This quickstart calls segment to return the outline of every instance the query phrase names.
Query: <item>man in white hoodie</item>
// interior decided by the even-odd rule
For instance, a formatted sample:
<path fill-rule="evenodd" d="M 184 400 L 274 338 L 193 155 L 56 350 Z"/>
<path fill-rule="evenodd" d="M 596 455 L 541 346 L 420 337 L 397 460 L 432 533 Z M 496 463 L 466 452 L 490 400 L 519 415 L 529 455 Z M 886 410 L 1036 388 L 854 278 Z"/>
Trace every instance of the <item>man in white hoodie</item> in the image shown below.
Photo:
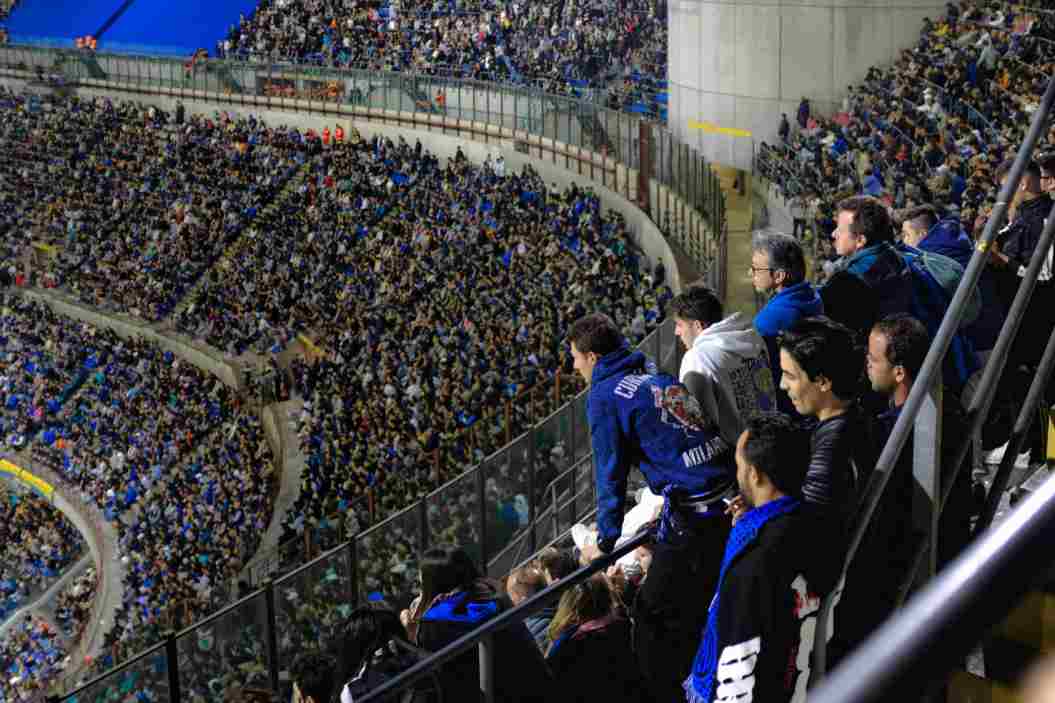
<path fill-rule="evenodd" d="M 675 322 L 675 333 L 687 349 L 680 366 L 679 379 L 699 401 L 706 416 L 717 419 L 721 436 L 730 443 L 735 442 L 743 430 L 746 421 L 754 412 L 776 410 L 775 394 L 767 349 L 762 338 L 755 330 L 749 317 L 739 312 L 724 318 L 722 303 L 710 288 L 694 283 L 671 301 L 669 311 Z"/>

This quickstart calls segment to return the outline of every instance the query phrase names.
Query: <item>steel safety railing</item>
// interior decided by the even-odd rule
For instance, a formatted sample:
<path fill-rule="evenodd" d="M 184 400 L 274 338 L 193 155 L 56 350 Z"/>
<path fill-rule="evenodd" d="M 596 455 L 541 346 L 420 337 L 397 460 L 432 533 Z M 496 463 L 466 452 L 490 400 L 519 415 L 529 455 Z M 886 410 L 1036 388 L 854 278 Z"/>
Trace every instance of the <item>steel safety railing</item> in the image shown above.
<path fill-rule="evenodd" d="M 976 643 L 984 632 L 1011 609 L 1031 580 L 1020 576 L 1047 568 L 1048 537 L 1055 529 L 1055 484 L 1050 481 L 997 528 L 981 534 L 975 544 L 842 664 L 812 695 L 810 699 L 824 703 L 879 700 L 894 682 L 919 674 L 926 665 L 930 682 L 946 674 L 942 665 Z M 923 582 L 935 576 L 938 519 L 964 462 L 970 442 L 964 441 L 950 471 L 940 472 L 940 367 L 989 256 L 989 252 L 1034 150 L 1046 127 L 1055 97 L 1055 79 L 1051 80 L 999 195 L 996 204 L 889 439 L 882 452 L 865 496 L 844 564 L 843 575 L 857 553 L 875 509 L 910 434 L 914 434 L 914 474 L 927 497 L 916 510 L 917 523 L 925 524 L 927 537 L 921 560 Z M 1055 223 L 1054 208 L 993 350 L 966 411 L 974 433 L 984 423 L 1035 286 L 1039 270 L 1050 249 Z M 1055 336 L 1053 332 L 1016 423 L 997 479 L 989 491 L 979 530 L 987 530 L 1010 470 L 1055 364 Z M 826 633 L 835 597 L 826 597 L 816 631 Z M 824 638 L 819 638 L 813 666 L 824 672 Z M 944 486 L 939 479 L 943 472 L 948 478 Z M 998 598 L 993 589 L 1008 596 Z"/>

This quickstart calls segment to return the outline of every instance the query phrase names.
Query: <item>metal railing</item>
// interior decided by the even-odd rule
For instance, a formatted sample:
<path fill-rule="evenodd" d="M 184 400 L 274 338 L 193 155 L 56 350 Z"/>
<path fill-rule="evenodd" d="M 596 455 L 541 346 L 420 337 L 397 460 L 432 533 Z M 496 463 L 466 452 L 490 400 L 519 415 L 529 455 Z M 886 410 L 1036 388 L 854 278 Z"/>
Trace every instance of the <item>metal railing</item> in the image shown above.
<path fill-rule="evenodd" d="M 181 665 L 181 689 L 185 695 L 201 680 L 212 680 L 230 664 L 227 659 L 194 652 L 199 637 L 214 644 L 217 650 L 240 643 L 266 645 L 274 636 L 283 649 L 277 659 L 265 659 L 270 682 L 276 682 L 296 651 L 308 645 L 300 640 L 287 646 L 279 633 L 289 633 L 297 621 L 298 608 L 312 601 L 313 617 L 325 620 L 319 609 L 332 615 L 363 601 L 380 598 L 403 608 L 417 591 L 417 557 L 433 543 L 456 543 L 470 553 L 490 576 L 503 576 L 527 555 L 552 542 L 595 508 L 592 457 L 583 392 L 512 443 L 410 506 L 275 580 L 265 580 L 260 590 L 177 634 L 175 649 L 170 653 L 168 645 L 156 645 L 66 696 L 63 701 L 94 700 L 100 692 L 127 685 L 132 680 L 169 687 L 169 702 L 184 700 L 171 694 L 173 683 L 155 672 L 158 657 L 166 658 L 169 670 L 178 665 L 169 656 L 199 660 L 197 671 Z M 653 358 L 677 365 L 680 351 L 671 320 L 664 321 L 638 347 Z M 559 445 L 564 447 L 559 471 L 546 460 Z M 527 523 L 521 525 L 515 505 L 520 496 L 527 505 Z M 319 634 L 319 648 L 343 635 L 339 631 Z M 310 601 L 321 590 L 327 597 Z"/>

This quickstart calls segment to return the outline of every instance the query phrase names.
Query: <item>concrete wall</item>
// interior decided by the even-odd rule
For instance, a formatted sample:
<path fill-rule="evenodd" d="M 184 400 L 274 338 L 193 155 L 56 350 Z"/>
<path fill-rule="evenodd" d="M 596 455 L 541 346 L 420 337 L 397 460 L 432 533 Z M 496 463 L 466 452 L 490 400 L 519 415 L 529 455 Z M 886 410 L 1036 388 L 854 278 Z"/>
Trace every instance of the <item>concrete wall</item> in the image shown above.
<path fill-rule="evenodd" d="M 34 289 L 26 289 L 24 295 L 47 303 L 58 313 L 98 326 L 112 329 L 122 337 L 142 337 L 156 342 L 164 349 L 219 378 L 226 385 L 236 388 L 241 388 L 242 378 L 233 365 L 224 359 L 219 351 L 209 348 L 199 348 L 182 339 L 177 335 L 157 330 L 146 323 L 129 316 L 118 316 L 110 314 L 103 314 L 68 298 L 52 290 Z"/>
<path fill-rule="evenodd" d="M 944 2 L 933 0 L 827 0 L 816 2 L 801 0 L 743 0 L 732 4 L 715 0 L 672 0 L 668 6 L 670 34 L 669 65 L 669 123 L 672 131 L 714 161 L 746 169 L 750 167 L 753 142 L 775 140 L 781 112 L 787 113 L 792 123 L 801 97 L 809 97 L 816 111 L 828 114 L 836 110 L 848 85 L 860 83 L 871 66 L 893 63 L 900 51 L 916 43 L 924 17 L 936 17 L 944 11 Z M 749 130 L 753 137 L 733 136 L 689 127 L 689 121 L 713 123 L 716 127 Z"/>

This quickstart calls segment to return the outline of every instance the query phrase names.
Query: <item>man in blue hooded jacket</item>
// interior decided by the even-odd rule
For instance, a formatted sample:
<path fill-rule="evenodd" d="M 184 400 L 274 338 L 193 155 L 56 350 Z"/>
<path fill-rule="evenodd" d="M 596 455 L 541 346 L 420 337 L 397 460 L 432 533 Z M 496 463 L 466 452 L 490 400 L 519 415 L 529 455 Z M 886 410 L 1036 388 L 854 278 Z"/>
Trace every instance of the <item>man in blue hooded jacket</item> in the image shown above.
<path fill-rule="evenodd" d="M 607 315 L 594 313 L 577 320 L 568 335 L 576 371 L 590 383 L 587 411 L 594 454 L 597 497 L 598 549 L 610 553 L 621 533 L 629 470 L 636 464 L 654 493 L 665 495 L 650 569 L 633 605 L 635 617 L 635 642 L 642 671 L 656 700 L 676 700 L 689 670 L 717 578 L 729 525 L 723 499 L 735 485 L 731 446 L 722 438 L 714 418 L 704 417 L 699 404 L 686 388 L 663 374 L 641 352 L 631 351 L 613 321 Z"/>
<path fill-rule="evenodd" d="M 806 279 L 805 257 L 800 243 L 796 238 L 783 233 L 759 231 L 754 234 L 752 242 L 752 263 L 750 269 L 753 286 L 757 292 L 772 296 L 754 318 L 754 327 L 766 344 L 769 355 L 774 387 L 779 389 L 781 377 L 779 350 L 777 344 L 777 335 L 793 327 L 800 319 L 822 315 L 824 310 L 820 296 Z M 798 416 L 785 390 L 776 390 L 777 407 L 781 412 Z"/>

